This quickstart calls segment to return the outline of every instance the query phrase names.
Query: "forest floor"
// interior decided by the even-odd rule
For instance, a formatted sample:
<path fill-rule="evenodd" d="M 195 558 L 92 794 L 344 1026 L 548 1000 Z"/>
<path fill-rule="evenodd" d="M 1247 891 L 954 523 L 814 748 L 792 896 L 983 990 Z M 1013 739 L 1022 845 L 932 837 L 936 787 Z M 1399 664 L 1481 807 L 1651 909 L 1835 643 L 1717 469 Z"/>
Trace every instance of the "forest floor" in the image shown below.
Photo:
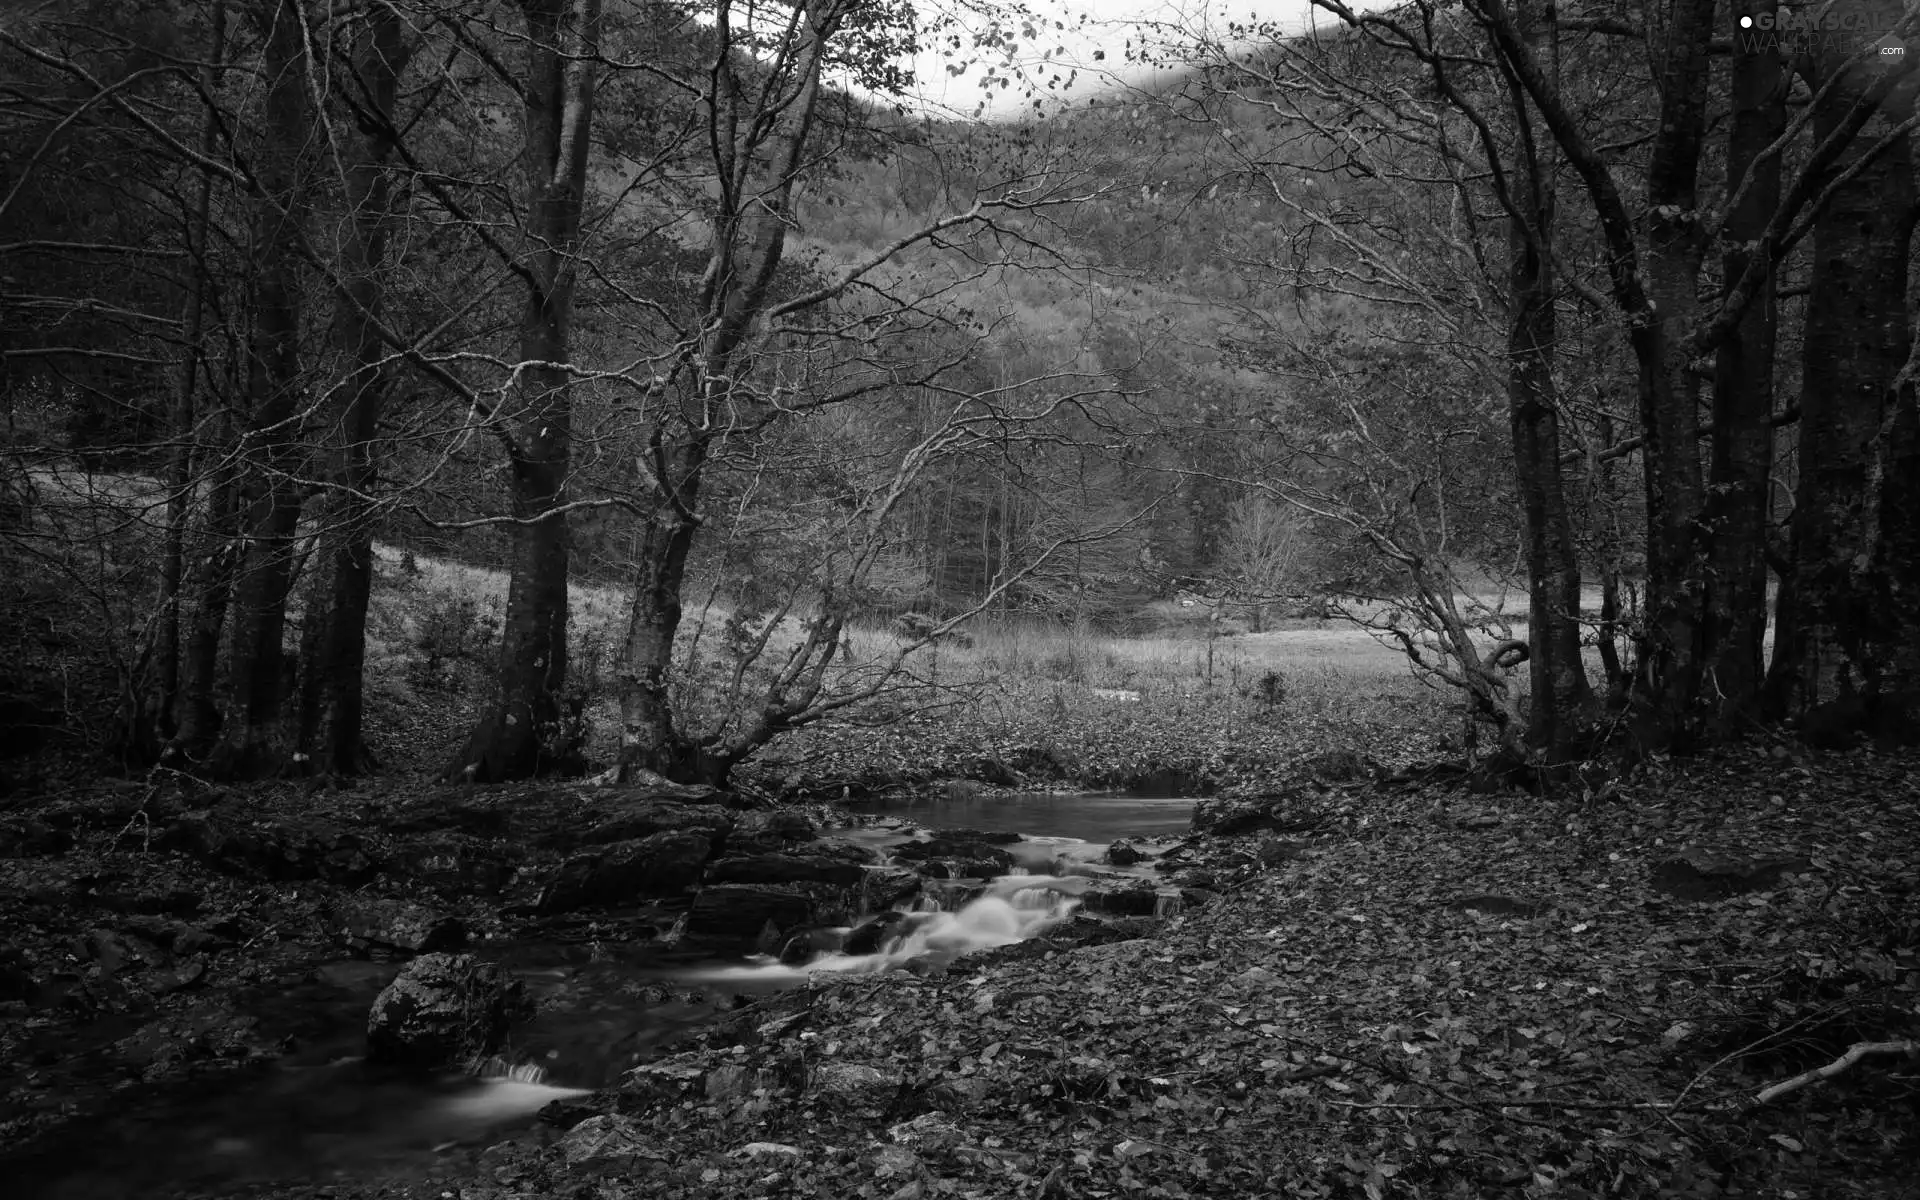
<path fill-rule="evenodd" d="M 1574 799 L 1462 791 L 1441 780 L 1296 784 L 1264 799 L 1264 829 L 1193 846 L 1224 895 L 1133 940 L 1066 948 L 1044 939 L 960 960 L 945 972 L 820 979 L 725 1017 L 613 1088 L 550 1110 L 548 1120 L 489 1146 L 453 1147 L 425 1178 L 297 1180 L 137 1193 L 351 1198 L 732 1197 L 1637 1196 L 1920 1196 L 1920 1071 L 1912 1057 L 1880 1056 L 1761 1104 L 1761 1089 L 1833 1061 L 1851 1046 L 1920 1036 L 1920 755 L 1910 752 L 1816 753 L 1785 745 L 1652 762 Z M 9 934 L 7 986 L 42 987 L 49 957 L 69 964 L 67 999 L 9 995 L 0 1016 L 9 1135 L 49 1136 L 57 1154 L 100 1152 L 131 1079 L 126 1048 L 149 1056 L 149 1078 L 270 1056 L 300 1042 L 302 1002 L 322 989 L 311 968 L 340 890 L 317 882 L 225 878 L 148 839 L 152 797 L 128 786 L 9 801 L 0 901 Z M 225 802 L 388 830 L 422 828 L 474 804 L 476 794 L 405 783 L 331 792 L 265 788 Z M 99 970 L 135 944 L 116 924 L 167 921 L 170 902 L 215 915 L 211 958 Z M 204 1014 L 221 987 L 284 992 L 281 1019 L 230 1028 Z M 531 789 L 498 797 L 568 816 L 569 794 Z M 479 905 L 462 913 L 483 945 L 493 918 Z"/>

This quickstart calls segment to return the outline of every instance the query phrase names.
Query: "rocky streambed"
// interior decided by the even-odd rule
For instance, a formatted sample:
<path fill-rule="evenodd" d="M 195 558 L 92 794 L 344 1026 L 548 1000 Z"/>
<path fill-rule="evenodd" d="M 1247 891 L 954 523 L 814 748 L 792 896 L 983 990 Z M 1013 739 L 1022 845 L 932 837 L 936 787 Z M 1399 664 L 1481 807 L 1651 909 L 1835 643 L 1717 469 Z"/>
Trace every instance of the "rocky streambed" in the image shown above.
<path fill-rule="evenodd" d="M 751 998 L 825 976 L 942 972 L 967 952 L 1016 953 L 1137 936 L 1154 917 L 1209 900 L 1211 877 L 1177 842 L 1089 840 L 917 823 L 943 813 L 855 817 L 833 808 L 759 808 L 733 793 L 688 786 L 308 791 L 289 787 L 225 791 L 175 779 L 10 803 L 0 821 L 0 1170 L 12 1195 L 62 1197 L 228 1193 L 266 1182 L 401 1176 L 496 1143 L 503 1126 L 661 1060 L 688 1037 L 738 1036 L 731 1015 Z"/>

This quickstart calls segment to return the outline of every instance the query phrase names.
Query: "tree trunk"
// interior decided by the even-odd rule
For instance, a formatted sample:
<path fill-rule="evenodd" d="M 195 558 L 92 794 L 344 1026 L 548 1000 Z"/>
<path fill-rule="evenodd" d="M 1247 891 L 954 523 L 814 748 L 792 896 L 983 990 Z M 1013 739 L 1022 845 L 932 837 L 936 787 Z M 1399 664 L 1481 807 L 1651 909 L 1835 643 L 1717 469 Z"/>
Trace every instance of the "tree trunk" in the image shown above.
<path fill-rule="evenodd" d="M 681 591 L 697 525 L 691 518 L 698 500 L 707 453 L 704 442 L 695 438 L 674 455 L 669 477 L 680 481 L 675 494 L 662 502 L 640 531 L 636 544 L 632 604 L 619 672 L 622 725 L 620 768 L 623 778 L 642 768 L 681 782 L 718 782 L 711 766 L 678 732 L 669 689 L 675 641 L 682 615 Z"/>
<path fill-rule="evenodd" d="M 1708 559 L 1704 604 L 1711 682 L 1705 701 L 1711 709 L 1709 733 L 1726 739 L 1758 719 L 1764 671 L 1764 644 L 1767 622 L 1767 543 L 1770 516 L 1776 319 L 1771 275 L 1717 349 L 1713 387 L 1713 435 L 1708 494 L 1703 520 Z M 1729 188 L 1739 190 L 1722 229 L 1724 280 L 1740 280 L 1754 256 L 1770 257 L 1771 247 L 1759 244 L 1781 197 L 1781 158 L 1777 154 L 1762 160 L 1759 155 L 1785 130 L 1787 77 L 1776 45 L 1736 37 L 1731 85 L 1733 109 L 1727 147 Z M 1773 11 L 1759 0 L 1737 0 L 1732 17 Z"/>
<path fill-rule="evenodd" d="M 577 723 L 562 698 L 567 669 L 568 535 L 564 506 L 571 454 L 570 335 L 596 78 L 600 0 L 524 0 L 529 56 L 524 92 L 529 193 L 524 224 L 529 251 L 524 261 L 528 295 L 520 330 L 519 409 L 511 435 L 512 564 L 496 696 L 445 773 L 449 778 L 491 781 L 575 770 L 580 766 Z"/>
<path fill-rule="evenodd" d="M 206 766 L 216 777 L 255 778 L 277 774 L 286 764 L 293 742 L 284 711 L 287 694 L 283 638 L 294 567 L 294 541 L 304 497 L 297 467 L 304 454 L 300 444 L 300 226 L 306 205 L 303 154 L 312 134 L 304 14 L 298 0 L 280 0 L 263 12 L 267 90 L 264 131 L 254 170 L 261 186 L 254 212 L 252 326 L 248 349 L 249 431 L 240 443 L 245 541 L 236 587 L 227 665 L 230 697 L 220 738 Z"/>
<path fill-rule="evenodd" d="M 1707 648 L 1701 590 L 1704 568 L 1699 522 L 1705 497 L 1697 434 L 1700 419 L 1697 381 L 1691 371 L 1685 335 L 1696 317 L 1698 280 L 1703 254 L 1697 184 L 1706 120 L 1709 48 L 1713 32 L 1714 0 L 1677 0 L 1672 9 L 1660 75 L 1660 132 L 1653 145 L 1647 172 L 1646 305 L 1629 313 L 1630 341 L 1636 353 L 1647 514 L 1646 631 L 1637 652 L 1654 693 L 1643 698 L 1641 736 L 1653 744 L 1690 739 L 1696 731 Z"/>
<path fill-rule="evenodd" d="M 374 766 L 362 737 L 365 638 L 372 579 L 373 489 L 378 475 L 374 447 L 387 381 L 381 367 L 384 348 L 373 326 L 386 292 L 385 259 L 393 216 L 391 183 L 386 164 L 392 152 L 392 121 L 399 80 L 409 54 L 403 25 L 394 9 L 378 4 L 368 11 L 355 73 L 361 94 L 349 98 L 359 131 L 352 140 L 354 157 L 345 171 L 345 191 L 352 223 L 342 288 L 336 304 L 335 335 L 349 362 L 330 494 L 321 536 L 320 567 L 313 575 L 303 636 L 299 754 L 304 770 L 327 775 L 358 775 Z"/>
<path fill-rule="evenodd" d="M 1775 715 L 1806 717 L 1818 711 L 1843 725 L 1861 720 L 1887 685 L 1883 620 L 1903 618 L 1887 611 L 1886 580 L 1876 577 L 1876 538 L 1890 532 L 1865 519 L 1882 498 L 1875 470 L 1898 456 L 1898 421 L 1888 422 L 1888 405 L 1909 349 L 1906 303 L 1908 253 L 1914 218 L 1913 155 L 1904 136 L 1836 190 L 1816 220 L 1803 351 L 1798 480 L 1791 526 L 1792 578 L 1783 595 L 1767 691 Z M 1835 173 L 1853 165 L 1911 109 L 1911 95 L 1903 90 L 1890 95 L 1836 162 Z M 1814 117 L 1815 137 L 1825 138 L 1839 126 L 1844 110 L 1871 83 L 1876 65 L 1854 67 Z M 1821 66 L 1836 71 L 1844 54 L 1834 46 Z"/>
<path fill-rule="evenodd" d="M 1537 149 L 1523 92 L 1514 89 L 1515 120 L 1523 125 L 1518 160 L 1508 175 L 1515 215 L 1509 224 L 1507 396 L 1517 489 L 1521 502 L 1529 587 L 1529 648 L 1530 698 L 1525 741 L 1551 762 L 1570 756 L 1575 739 L 1588 724 L 1593 700 L 1580 651 L 1581 576 L 1561 469 L 1559 404 L 1553 372 L 1556 329 L 1551 266 L 1545 251 L 1552 234 L 1554 201 L 1551 160 Z M 1515 11 L 1522 38 L 1539 37 L 1534 4 L 1522 2 Z"/>
<path fill-rule="evenodd" d="M 207 251 L 213 187 L 212 175 L 203 172 L 198 182 L 193 209 L 188 213 L 185 232 L 189 274 L 182 318 L 183 362 L 169 408 L 170 445 L 166 465 L 167 509 L 162 555 L 160 595 L 149 673 L 138 693 L 139 708 L 129 740 L 140 761 L 152 761 L 176 731 L 175 714 L 183 677 L 183 591 L 186 581 L 187 533 L 192 513 L 196 396 L 201 373 L 208 279 Z M 207 64 L 201 68 L 201 84 L 213 95 L 225 50 L 226 0 L 214 0 Z M 221 126 L 211 109 L 202 122 L 200 150 L 211 157 L 216 148 Z"/>

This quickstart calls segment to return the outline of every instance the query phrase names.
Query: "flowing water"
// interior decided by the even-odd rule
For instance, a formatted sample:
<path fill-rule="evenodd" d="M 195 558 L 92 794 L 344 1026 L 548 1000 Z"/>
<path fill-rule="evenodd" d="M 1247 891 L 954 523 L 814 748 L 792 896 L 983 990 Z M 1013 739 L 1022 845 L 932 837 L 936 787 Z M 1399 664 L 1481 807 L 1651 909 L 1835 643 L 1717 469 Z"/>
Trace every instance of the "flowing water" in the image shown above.
<path fill-rule="evenodd" d="M 500 948 L 500 957 L 542 1001 L 540 1016 L 515 1036 L 514 1059 L 489 1063 L 476 1075 L 421 1080 L 374 1071 L 358 1058 L 367 1006 L 397 967 L 360 962 L 335 963 L 317 972 L 321 984 L 287 1001 L 324 1009 L 322 1033 L 289 1058 L 244 1074 L 226 1074 L 151 1090 L 37 1159 L 0 1164 L 7 1200 L 103 1200 L 233 1188 L 256 1181 L 420 1177 L 444 1154 L 470 1154 L 528 1124 L 546 1104 L 607 1085 L 670 1036 L 714 1019 L 732 999 L 793 986 L 818 973 L 884 972 L 918 961 L 943 964 L 969 952 L 1017 943 L 1070 916 L 1079 905 L 1108 843 L 1117 838 L 1170 839 L 1186 832 L 1193 801 L 1130 797 L 1039 795 L 891 803 L 868 808 L 934 828 L 960 827 L 1021 832 L 1026 838 L 1005 847 L 1021 864 L 1016 873 L 991 881 L 937 881 L 889 922 L 874 954 L 848 954 L 830 949 L 800 966 L 765 958 L 664 969 L 619 957 L 619 946 L 538 945 Z M 884 853 L 916 835 L 908 829 L 883 826 L 840 833 Z M 849 930 L 825 931 L 830 944 Z M 662 983 L 676 994 L 662 1002 Z"/>

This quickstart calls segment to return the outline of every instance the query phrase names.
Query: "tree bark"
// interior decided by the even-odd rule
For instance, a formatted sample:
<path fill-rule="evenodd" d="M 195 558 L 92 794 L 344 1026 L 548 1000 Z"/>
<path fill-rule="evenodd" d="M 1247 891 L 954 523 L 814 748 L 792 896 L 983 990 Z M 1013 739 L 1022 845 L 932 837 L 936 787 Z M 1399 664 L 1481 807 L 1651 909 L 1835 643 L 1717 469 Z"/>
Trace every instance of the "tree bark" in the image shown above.
<path fill-rule="evenodd" d="M 1771 271 L 1746 310 L 1717 348 L 1713 385 L 1712 442 L 1708 495 L 1702 521 L 1708 546 L 1704 604 L 1711 684 L 1707 690 L 1710 735 L 1723 740 L 1759 720 L 1765 668 L 1764 643 L 1767 624 L 1767 563 L 1772 469 L 1776 314 Z M 1724 280 L 1739 280 L 1755 257 L 1771 259 L 1771 247 L 1760 243 L 1781 197 L 1781 158 L 1761 155 L 1785 131 L 1787 78 L 1779 51 L 1771 40 L 1735 38 L 1731 83 L 1732 112 L 1727 147 L 1729 190 L 1736 190 L 1722 230 Z M 1731 18 L 1773 11 L 1763 0 L 1736 0 Z"/>
<path fill-rule="evenodd" d="M 1816 220 L 1803 351 L 1798 477 L 1791 526 L 1792 575 L 1782 599 L 1767 690 L 1774 715 L 1820 718 L 1844 726 L 1860 722 L 1888 685 L 1884 621 L 1903 618 L 1888 609 L 1890 595 L 1875 565 L 1885 527 L 1867 520 L 1885 493 L 1877 473 L 1899 456 L 1899 421 L 1887 419 L 1910 344 L 1906 308 L 1909 249 L 1915 214 L 1912 150 L 1904 135 L 1837 188 Z M 1877 64 L 1845 66 L 1838 46 L 1828 49 L 1814 68 L 1826 79 L 1841 71 L 1829 100 L 1814 114 L 1815 137 L 1823 139 L 1839 127 L 1846 108 L 1872 84 Z M 1912 111 L 1912 93 L 1904 86 L 1888 95 L 1835 164 L 1835 174 L 1861 162 L 1875 142 Z"/>
<path fill-rule="evenodd" d="M 305 15 L 299 0 L 279 0 L 262 12 L 266 78 L 265 125 L 255 167 L 259 191 L 254 203 L 252 325 L 248 348 L 249 430 L 240 443 L 245 544 L 236 583 L 228 659 L 229 701 L 220 737 L 206 765 L 210 775 L 253 779 L 278 774 L 285 767 L 294 742 L 286 715 L 286 664 L 283 646 L 287 601 L 294 573 L 294 541 L 305 493 L 297 469 L 305 454 L 300 442 L 301 225 L 307 204 L 304 153 L 314 129 L 310 106 Z"/>
<path fill-rule="evenodd" d="M 354 116 L 353 156 L 343 175 L 351 225 L 342 284 L 336 304 L 334 336 L 348 361 L 330 491 L 303 632 L 299 763 L 304 771 L 328 775 L 359 775 L 375 765 L 363 739 L 365 638 L 372 583 L 373 491 L 378 473 L 374 446 L 388 380 L 382 368 L 383 345 L 374 327 L 387 287 L 385 259 L 394 213 L 388 162 L 393 150 L 393 116 L 400 78 L 410 53 L 399 14 L 388 5 L 374 5 L 366 13 L 349 104 Z"/>
<path fill-rule="evenodd" d="M 1508 176 L 1515 216 L 1510 218 L 1508 292 L 1509 313 L 1507 394 L 1517 490 L 1521 501 L 1529 587 L 1529 646 L 1530 698 L 1525 739 L 1535 752 L 1554 762 L 1567 758 L 1589 721 L 1593 700 L 1580 650 L 1581 575 L 1562 474 L 1559 404 L 1554 375 L 1556 325 L 1551 265 L 1545 250 L 1553 233 L 1553 164 L 1536 144 L 1524 92 L 1514 88 L 1514 116 L 1520 131 L 1518 159 Z M 1534 41 L 1542 32 L 1534 5 L 1523 0 L 1515 13 L 1522 37 Z"/>
<path fill-rule="evenodd" d="M 449 778 L 492 781 L 571 771 L 580 766 L 577 724 L 562 695 L 567 673 L 568 528 L 564 510 L 571 455 L 571 370 L 569 366 L 573 306 L 595 94 L 601 13 L 599 0 L 522 0 L 529 34 L 524 107 L 527 143 L 523 157 L 529 185 L 524 230 L 528 251 L 520 266 L 528 294 L 520 325 L 519 409 L 509 440 L 513 556 L 496 696 L 445 773 Z"/>

